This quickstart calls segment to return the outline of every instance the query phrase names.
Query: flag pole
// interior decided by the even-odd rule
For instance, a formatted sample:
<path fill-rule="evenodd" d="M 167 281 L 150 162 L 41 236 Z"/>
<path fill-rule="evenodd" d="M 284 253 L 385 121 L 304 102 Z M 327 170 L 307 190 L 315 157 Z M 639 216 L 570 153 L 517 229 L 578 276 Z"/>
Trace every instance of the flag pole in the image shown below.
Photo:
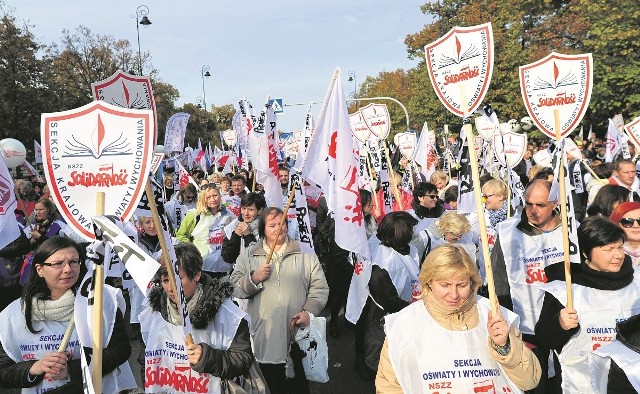
<path fill-rule="evenodd" d="M 167 241 L 164 236 L 164 230 L 161 223 L 151 184 L 151 181 L 148 177 L 145 187 L 145 191 L 152 215 L 152 219 L 154 226 L 159 232 L 158 240 L 161 248 L 161 258 L 167 271 L 167 275 L 169 279 L 170 287 L 174 295 L 178 298 L 176 281 L 174 269 L 171 264 L 169 257 Z M 193 340 L 191 334 L 186 336 L 185 341 L 187 345 L 193 344 Z"/>
<path fill-rule="evenodd" d="M 468 123 L 463 125 L 466 135 L 473 182 L 476 207 L 478 214 L 478 224 L 482 247 L 488 291 L 491 307 L 493 317 L 498 313 L 498 303 L 495 290 L 495 286 L 492 269 L 490 256 L 488 246 L 488 239 L 487 235 L 484 211 L 481 196 L 478 162 L 475 150 L 473 133 L 471 125 Z M 468 111 L 466 93 L 463 85 L 460 87 L 460 92 L 463 114 L 467 115 Z"/>
<path fill-rule="evenodd" d="M 567 214 L 566 187 L 564 180 L 565 176 L 564 161 L 564 157 L 565 153 L 563 148 L 561 151 L 561 159 L 558 179 L 560 190 L 561 216 L 563 240 L 564 258 L 565 278 L 567 297 L 567 308 L 573 308 L 572 291 L 571 282 L 572 284 L 569 253 L 568 224 Z M 558 147 L 562 138 L 561 135 L 561 124 L 559 110 L 555 108 L 554 113 L 554 117 L 556 140 Z"/>
<path fill-rule="evenodd" d="M 103 329 L 103 310 L 104 276 L 104 267 L 103 263 L 96 263 L 94 268 L 93 285 L 92 325 L 92 380 L 94 393 L 102 393 L 102 373 Z M 96 192 L 96 216 L 103 216 L 105 211 L 105 192 Z"/>
<path fill-rule="evenodd" d="M 62 352 L 66 349 L 75 325 L 74 322 L 74 316 L 72 315 L 67 327 L 65 333 L 61 342 L 57 350 L 58 352 Z"/>

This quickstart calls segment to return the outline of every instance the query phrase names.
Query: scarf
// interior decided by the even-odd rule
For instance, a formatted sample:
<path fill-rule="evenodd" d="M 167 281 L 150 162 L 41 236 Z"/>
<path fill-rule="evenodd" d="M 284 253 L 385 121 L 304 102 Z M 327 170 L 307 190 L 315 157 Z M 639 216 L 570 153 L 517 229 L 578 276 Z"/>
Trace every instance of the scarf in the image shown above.
<path fill-rule="evenodd" d="M 623 248 L 624 246 L 624 253 L 629 256 L 631 257 L 633 265 L 639 265 L 640 263 L 640 247 L 636 248 L 638 249 L 633 249 L 628 243 L 624 243 Z"/>
<path fill-rule="evenodd" d="M 472 329 L 478 324 L 479 320 L 476 304 L 476 296 L 473 291 L 464 303 L 455 309 L 448 308 L 439 301 L 428 288 L 422 293 L 427 295 L 424 298 L 424 304 L 429 312 L 440 325 L 449 330 L 460 331 Z"/>
<path fill-rule="evenodd" d="M 32 298 L 32 320 L 37 321 L 68 321 L 73 317 L 75 296 L 72 290 L 68 289 L 64 295 L 57 300 L 38 299 L 37 297 Z"/>
<path fill-rule="evenodd" d="M 270 264 L 275 265 L 279 271 L 279 263 L 282 261 L 284 254 L 288 247 L 288 238 L 287 236 L 284 243 L 279 250 L 280 251 L 274 251 L 271 258 Z M 270 245 L 268 245 L 266 239 L 263 242 L 263 250 L 267 253 L 267 257 L 270 251 Z"/>
<path fill-rule="evenodd" d="M 490 227 L 495 229 L 498 223 L 499 223 L 506 220 L 507 218 L 507 202 L 505 199 L 502 206 L 499 210 L 495 210 L 487 209 L 488 213 L 489 213 Z"/>
<path fill-rule="evenodd" d="M 254 220 L 248 223 L 247 222 L 250 231 L 253 236 L 257 239 L 255 240 L 259 239 L 259 235 L 258 230 L 259 220 L 255 219 Z"/>
<path fill-rule="evenodd" d="M 168 322 L 174 325 L 180 325 L 182 321 L 182 318 L 177 306 L 167 295 L 167 316 Z M 187 302 L 187 311 L 190 313 L 195 308 L 203 294 L 202 285 L 198 284 L 193 296 Z"/>
<path fill-rule="evenodd" d="M 584 285 L 601 290 L 619 290 L 630 284 L 634 278 L 634 272 L 633 265 L 629 259 L 625 259 L 619 272 L 610 272 L 600 271 L 593 269 L 587 264 L 580 264 L 580 268 L 582 275 L 579 275 L 580 283 L 577 277 L 575 283 Z"/>

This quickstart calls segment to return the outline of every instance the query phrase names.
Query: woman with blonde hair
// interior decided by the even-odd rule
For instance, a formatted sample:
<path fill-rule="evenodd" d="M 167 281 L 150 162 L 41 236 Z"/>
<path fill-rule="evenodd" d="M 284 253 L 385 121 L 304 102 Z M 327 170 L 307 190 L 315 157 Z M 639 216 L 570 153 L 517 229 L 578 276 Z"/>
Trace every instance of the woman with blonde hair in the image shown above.
<path fill-rule="evenodd" d="M 435 170 L 431 175 L 429 181 L 437 187 L 439 200 L 443 200 L 446 189 L 450 186 L 456 185 L 452 181 L 448 174 L 440 170 Z"/>
<path fill-rule="evenodd" d="M 222 244 L 225 236 L 224 227 L 236 219 L 221 203 L 221 192 L 214 184 L 207 184 L 202 189 L 198 197 L 196 208 L 188 211 L 176 235 L 180 242 L 192 242 L 199 250 L 204 260 L 202 270 L 215 277 L 220 277 L 229 273 L 233 266 L 225 262 L 221 256 Z"/>
<path fill-rule="evenodd" d="M 489 249 L 492 250 L 495 242 L 495 238 L 497 235 L 497 225 L 501 222 L 507 219 L 509 211 L 508 200 L 509 190 L 507 184 L 501 180 L 497 179 L 491 179 L 484 184 L 482 188 L 482 195 L 485 206 L 485 220 L 489 241 Z"/>
<path fill-rule="evenodd" d="M 382 350 L 376 378 L 376 393 L 415 393 L 430 392 L 445 380 L 449 392 L 465 393 L 494 391 L 517 393 L 535 388 L 539 381 L 541 373 L 540 364 L 532 352 L 525 346 L 518 328 L 518 316 L 501 306 L 499 315 L 491 315 L 489 300 L 475 294 L 482 281 L 472 259 L 457 246 L 448 244 L 440 246 L 427 256 L 420 272 L 419 279 L 422 289 L 421 300 L 410 305 L 398 312 L 385 317 L 386 338 Z"/>
<path fill-rule="evenodd" d="M 463 215 L 453 212 L 445 212 L 441 217 L 426 229 L 419 232 L 419 237 L 415 237 L 412 243 L 416 246 L 422 257 L 420 263 L 424 262 L 424 257 L 437 246 L 448 243 L 455 243 L 464 248 L 472 259 L 475 260 L 479 243 L 479 235 L 476 231 L 471 231 L 471 225 L 468 219 Z"/>

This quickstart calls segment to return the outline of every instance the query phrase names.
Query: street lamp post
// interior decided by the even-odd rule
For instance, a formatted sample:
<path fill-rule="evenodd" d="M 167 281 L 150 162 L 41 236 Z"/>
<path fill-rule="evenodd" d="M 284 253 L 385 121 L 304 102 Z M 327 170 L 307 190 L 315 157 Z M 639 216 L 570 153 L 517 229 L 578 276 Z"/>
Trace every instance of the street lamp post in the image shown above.
<path fill-rule="evenodd" d="M 149 20 L 147 16 L 149 12 L 149 8 L 145 5 L 139 5 L 136 10 L 136 24 L 137 32 L 138 54 L 138 71 L 140 76 L 142 76 L 142 67 L 141 50 L 139 29 L 139 25 L 147 26 L 152 24 L 150 20 Z"/>
<path fill-rule="evenodd" d="M 204 107 L 205 113 L 205 134 L 207 131 L 208 122 L 207 113 L 206 93 L 205 84 L 205 77 L 210 77 L 211 75 L 209 71 L 211 66 L 207 65 L 203 65 L 201 69 L 202 85 L 203 95 L 202 99 L 202 103 Z"/>
<path fill-rule="evenodd" d="M 203 104 L 205 108 L 205 112 L 207 107 L 206 104 L 206 98 L 205 81 L 205 77 L 210 77 L 211 75 L 209 71 L 210 71 L 210 66 L 206 65 L 203 65 L 201 69 L 202 82 L 203 98 Z"/>
<path fill-rule="evenodd" d="M 353 99 L 357 98 L 357 86 L 356 75 L 355 71 L 349 71 L 348 74 L 349 78 L 348 79 L 349 82 L 353 82 L 354 86 Z"/>

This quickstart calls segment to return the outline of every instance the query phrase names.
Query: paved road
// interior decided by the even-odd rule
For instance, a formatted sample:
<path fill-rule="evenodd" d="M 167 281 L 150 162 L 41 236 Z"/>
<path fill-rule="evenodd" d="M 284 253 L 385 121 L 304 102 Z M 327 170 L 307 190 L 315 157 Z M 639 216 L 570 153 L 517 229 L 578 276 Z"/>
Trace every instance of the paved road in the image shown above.
<path fill-rule="evenodd" d="M 311 394 L 347 393 L 352 394 L 370 394 L 375 393 L 374 381 L 368 382 L 361 379 L 356 373 L 353 367 L 355 357 L 354 344 L 354 331 L 345 327 L 344 322 L 344 317 L 340 315 L 338 325 L 340 333 L 340 338 L 333 338 L 329 335 L 327 339 L 329 350 L 329 382 L 323 384 L 319 383 L 310 383 L 310 390 Z M 322 316 L 326 316 L 328 321 L 328 308 L 323 311 Z"/>

